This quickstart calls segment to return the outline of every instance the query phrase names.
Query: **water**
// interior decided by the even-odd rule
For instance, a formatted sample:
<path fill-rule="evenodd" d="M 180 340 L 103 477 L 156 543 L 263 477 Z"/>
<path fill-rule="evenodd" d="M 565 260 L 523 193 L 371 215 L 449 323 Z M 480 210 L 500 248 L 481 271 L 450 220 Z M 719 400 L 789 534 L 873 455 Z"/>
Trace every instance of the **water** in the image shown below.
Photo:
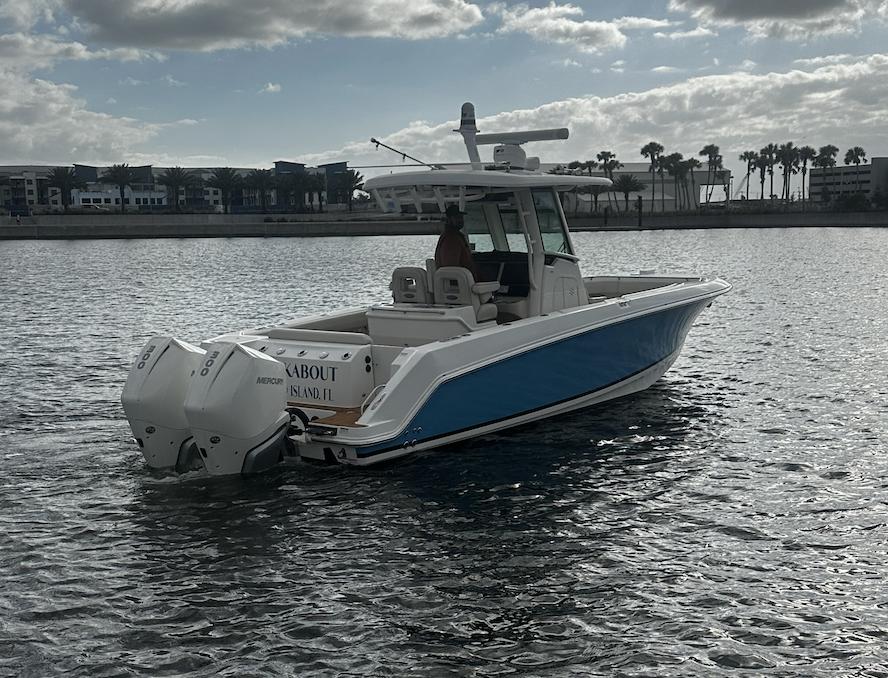
<path fill-rule="evenodd" d="M 385 298 L 391 268 L 421 261 L 433 250 L 434 238 L 52 242 L 0 242 L 0 676 L 250 675 L 585 676 L 773 675 L 888 675 L 888 572 L 886 516 L 888 464 L 888 294 L 888 230 L 797 230 L 583 234 L 576 237 L 588 274 L 650 269 L 718 274 L 736 285 L 699 319 L 675 368 L 649 391 L 598 408 L 368 470 L 301 465 L 243 480 L 151 474 L 141 462 L 118 402 L 131 358 L 151 332 L 164 331 L 194 341 L 226 329 L 265 324 L 299 313 Z"/>

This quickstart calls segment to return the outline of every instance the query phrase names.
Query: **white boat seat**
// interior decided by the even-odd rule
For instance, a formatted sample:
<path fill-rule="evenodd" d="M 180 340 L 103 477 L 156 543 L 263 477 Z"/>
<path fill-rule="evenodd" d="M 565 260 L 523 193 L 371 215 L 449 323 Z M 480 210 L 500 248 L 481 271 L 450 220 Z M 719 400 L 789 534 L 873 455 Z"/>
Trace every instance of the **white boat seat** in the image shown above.
<path fill-rule="evenodd" d="M 392 277 L 391 287 L 394 303 L 400 303 L 433 304 L 428 283 L 426 270 L 418 267 L 399 267 L 394 270 Z"/>
<path fill-rule="evenodd" d="M 478 322 L 486 322 L 496 319 L 498 311 L 497 306 L 489 301 L 494 293 L 500 286 L 497 281 L 476 283 L 472 274 L 468 269 L 457 267 L 441 267 L 435 271 L 435 299 L 438 304 L 449 306 L 469 306 L 473 308 Z"/>
<path fill-rule="evenodd" d="M 431 295 L 434 296 L 434 292 L 435 286 L 434 278 L 437 267 L 436 262 L 434 258 L 427 258 L 426 261 L 426 267 L 428 286 Z"/>

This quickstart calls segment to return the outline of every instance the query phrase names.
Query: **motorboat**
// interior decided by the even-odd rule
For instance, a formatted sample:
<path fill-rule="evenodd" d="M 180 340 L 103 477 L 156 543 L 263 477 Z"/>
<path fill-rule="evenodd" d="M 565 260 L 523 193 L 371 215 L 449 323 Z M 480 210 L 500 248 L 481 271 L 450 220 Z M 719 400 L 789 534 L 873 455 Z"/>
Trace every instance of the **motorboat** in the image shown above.
<path fill-rule="evenodd" d="M 462 166 L 437 166 L 373 177 L 364 186 L 384 211 L 444 212 L 453 204 L 464 214 L 465 230 L 479 280 L 466 268 L 435 265 L 435 261 L 405 262 L 391 273 L 392 298 L 373 305 L 327 311 L 275 325 L 231 332 L 194 344 L 168 336 L 152 336 L 135 359 L 122 394 L 122 403 L 137 443 L 150 468 L 203 468 L 212 476 L 260 472 L 291 458 L 364 466 L 374 464 L 574 411 L 645 389 L 658 380 L 674 362 L 696 317 L 731 286 L 722 279 L 648 274 L 583 277 L 559 195 L 576 189 L 608 190 L 607 178 L 543 172 L 538 159 L 525 156 L 524 143 L 568 138 L 567 129 L 479 134 L 472 104 L 463 105 L 460 128 L 470 160 Z M 478 147 L 493 144 L 493 163 L 481 162 Z"/>

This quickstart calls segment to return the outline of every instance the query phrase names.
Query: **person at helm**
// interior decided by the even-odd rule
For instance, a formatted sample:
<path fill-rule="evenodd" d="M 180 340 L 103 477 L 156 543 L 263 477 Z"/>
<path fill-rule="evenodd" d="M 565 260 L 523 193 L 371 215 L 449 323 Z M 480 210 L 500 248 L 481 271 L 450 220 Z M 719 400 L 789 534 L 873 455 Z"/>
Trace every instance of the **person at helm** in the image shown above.
<path fill-rule="evenodd" d="M 438 268 L 452 266 L 466 268 L 471 272 L 475 280 L 479 280 L 477 268 L 473 259 L 471 250 L 466 237 L 462 230 L 464 226 L 463 214 L 455 204 L 451 204 L 446 209 L 444 216 L 444 231 L 439 238 L 435 253 L 435 263 Z"/>

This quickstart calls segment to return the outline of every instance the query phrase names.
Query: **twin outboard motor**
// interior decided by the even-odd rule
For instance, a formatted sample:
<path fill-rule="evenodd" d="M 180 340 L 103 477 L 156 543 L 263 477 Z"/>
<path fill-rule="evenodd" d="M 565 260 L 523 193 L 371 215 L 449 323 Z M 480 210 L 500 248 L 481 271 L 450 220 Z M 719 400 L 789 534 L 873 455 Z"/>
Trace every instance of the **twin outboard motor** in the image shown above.
<path fill-rule="evenodd" d="M 209 345 L 197 372 L 192 378 L 184 403 L 184 412 L 207 470 L 211 475 L 222 475 L 257 472 L 278 464 L 288 452 L 290 415 L 286 410 L 286 372 L 283 363 L 241 344 L 221 342 Z"/>
<path fill-rule="evenodd" d="M 183 410 L 183 405 L 191 378 L 200 364 L 204 354 L 202 349 L 171 337 L 155 336 L 142 349 L 130 370 L 121 399 L 134 436 L 149 466 L 153 468 L 166 468 L 176 466 L 180 456 L 185 455 L 192 438 L 192 432 Z"/>
<path fill-rule="evenodd" d="M 181 467 L 196 453 L 211 475 L 225 475 L 257 472 L 278 464 L 290 451 L 291 444 L 287 436 L 291 418 L 287 410 L 286 372 L 283 363 L 241 344 L 219 342 L 202 349 L 169 337 L 154 337 L 145 346 L 131 369 L 122 397 L 124 409 L 134 434 L 149 465 L 154 468 Z"/>

